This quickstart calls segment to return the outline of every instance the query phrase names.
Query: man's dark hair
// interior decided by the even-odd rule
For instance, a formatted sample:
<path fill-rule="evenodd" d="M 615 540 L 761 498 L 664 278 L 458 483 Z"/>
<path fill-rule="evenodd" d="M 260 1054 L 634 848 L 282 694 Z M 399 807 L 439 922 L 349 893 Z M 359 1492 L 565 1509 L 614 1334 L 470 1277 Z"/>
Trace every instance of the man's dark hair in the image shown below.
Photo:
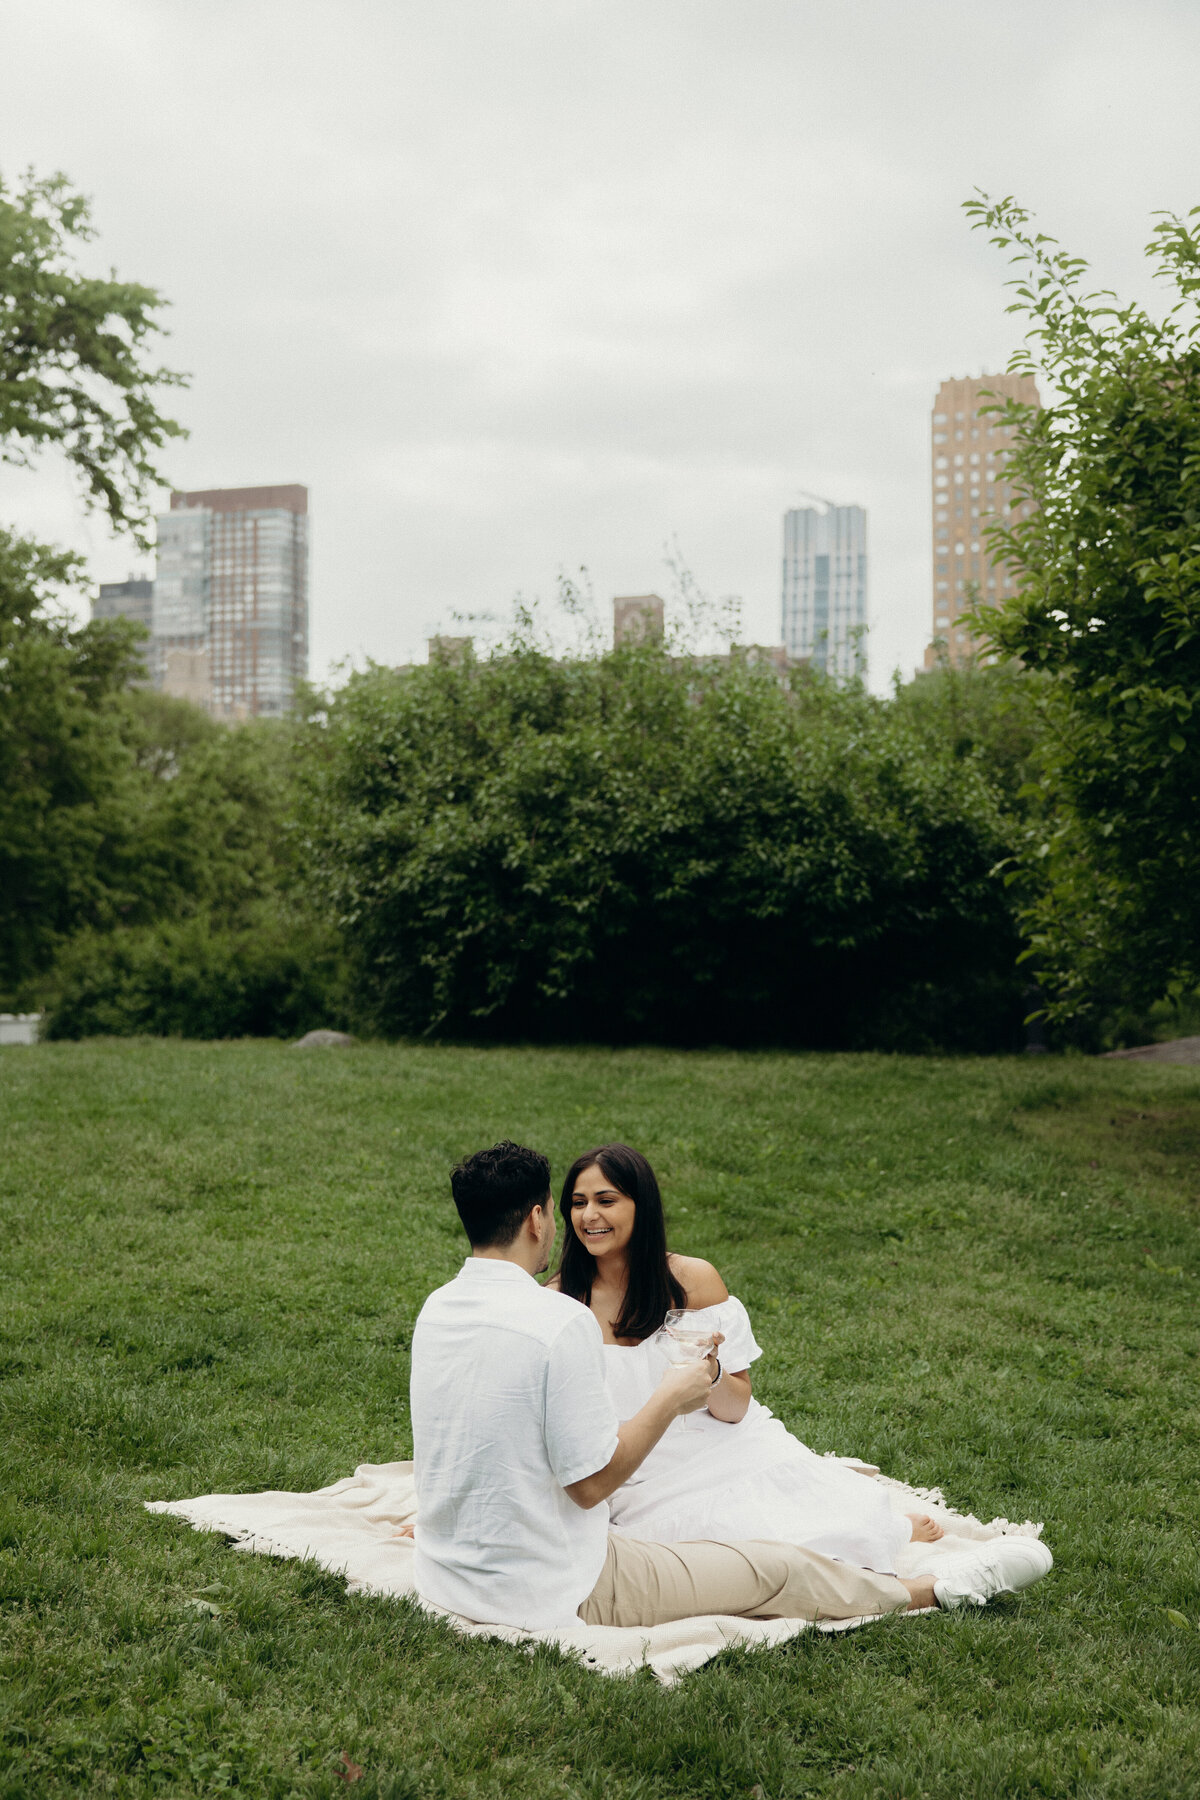
<path fill-rule="evenodd" d="M 456 1207 L 471 1244 L 477 1248 L 502 1247 L 511 1244 L 535 1205 L 548 1202 L 550 1183 L 550 1164 L 548 1158 L 536 1151 L 505 1140 L 465 1158 L 451 1171 L 450 1181 Z"/>

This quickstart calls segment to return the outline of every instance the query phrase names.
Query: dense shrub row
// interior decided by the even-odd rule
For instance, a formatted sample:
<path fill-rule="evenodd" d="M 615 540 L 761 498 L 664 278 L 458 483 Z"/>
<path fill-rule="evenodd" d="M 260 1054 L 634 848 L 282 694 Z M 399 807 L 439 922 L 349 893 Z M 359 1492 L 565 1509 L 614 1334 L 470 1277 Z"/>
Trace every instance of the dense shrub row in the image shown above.
<path fill-rule="evenodd" d="M 914 709 L 795 674 L 789 683 L 737 654 L 727 662 L 674 659 L 654 645 L 562 662 L 522 645 L 487 662 L 440 663 L 402 674 L 378 669 L 353 678 L 309 730 L 301 758 L 303 863 L 312 896 L 337 928 L 359 973 L 359 998 L 379 1030 L 589 1040 L 997 1049 L 1018 1043 L 1023 1004 L 1017 941 L 997 866 L 1009 842 L 1004 804 L 977 748 L 957 743 Z"/>
<path fill-rule="evenodd" d="M 231 929 L 202 915 L 106 933 L 84 932 L 68 946 L 59 961 L 47 1035 L 58 1039 L 101 1035 L 172 1035 L 203 1039 L 244 1036 L 294 1036 L 324 1023 L 342 1008 L 340 946 L 310 923 L 287 920 L 271 908 Z"/>
<path fill-rule="evenodd" d="M 1030 714 L 1000 671 L 927 677 L 884 702 L 795 671 L 788 681 L 737 653 L 727 659 L 674 657 L 655 644 L 558 660 L 518 640 L 488 660 L 361 673 L 298 720 L 228 728 L 136 685 L 140 653 L 127 627 L 83 626 L 20 600 L 31 584 L 13 544 L 6 604 L 0 855 L 0 1004 L 46 1004 L 52 1036 L 147 1032 L 203 1036 L 291 1034 L 325 1023 L 396 1033 L 664 1042 L 998 1048 L 1018 1042 L 1024 995 L 1007 892 L 995 869 L 1013 844 L 1015 799 L 1031 740 Z"/>

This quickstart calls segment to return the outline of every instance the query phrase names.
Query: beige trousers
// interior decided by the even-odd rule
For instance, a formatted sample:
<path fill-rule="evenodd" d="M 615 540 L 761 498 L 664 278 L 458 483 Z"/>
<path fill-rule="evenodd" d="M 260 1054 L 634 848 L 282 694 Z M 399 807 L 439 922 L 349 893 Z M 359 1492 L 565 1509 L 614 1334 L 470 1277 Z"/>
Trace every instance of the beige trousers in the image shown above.
<path fill-rule="evenodd" d="M 594 1589 L 578 1610 L 580 1618 L 590 1625 L 651 1626 L 689 1617 L 715 1614 L 750 1617 L 841 1620 L 908 1609 L 910 1593 L 895 1576 L 875 1573 L 798 1547 L 768 1541 L 649 1543 L 609 1534 L 606 1564 Z"/>

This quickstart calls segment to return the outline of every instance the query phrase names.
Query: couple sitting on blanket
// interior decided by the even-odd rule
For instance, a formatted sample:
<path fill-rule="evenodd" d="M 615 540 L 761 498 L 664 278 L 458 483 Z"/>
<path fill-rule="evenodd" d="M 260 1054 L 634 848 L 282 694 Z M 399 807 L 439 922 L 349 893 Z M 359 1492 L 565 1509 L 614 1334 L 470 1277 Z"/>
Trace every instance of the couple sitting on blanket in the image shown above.
<path fill-rule="evenodd" d="M 647 1626 L 703 1615 L 840 1620 L 904 1610 L 974 1604 L 1028 1586 L 1049 1571 L 1051 1552 L 1035 1538 L 1002 1537 L 938 1561 L 938 1574 L 896 1575 L 897 1551 L 943 1535 L 928 1515 L 896 1513 L 882 1488 L 859 1472 L 809 1451 L 752 1396 L 749 1365 L 759 1354 L 747 1315 L 710 1263 L 668 1253 L 659 1189 L 647 1160 L 625 1145 L 606 1145 L 576 1160 L 561 1191 L 565 1241 L 558 1273 L 543 1287 L 556 1229 L 547 1158 L 505 1141 L 466 1158 L 451 1174 L 453 1197 L 473 1250 L 457 1276 L 426 1300 L 413 1335 L 411 1399 L 416 1483 L 415 1580 L 422 1599 L 473 1620 L 541 1630 L 588 1624 Z M 659 1335 L 669 1310 L 700 1339 L 700 1361 L 672 1364 Z"/>

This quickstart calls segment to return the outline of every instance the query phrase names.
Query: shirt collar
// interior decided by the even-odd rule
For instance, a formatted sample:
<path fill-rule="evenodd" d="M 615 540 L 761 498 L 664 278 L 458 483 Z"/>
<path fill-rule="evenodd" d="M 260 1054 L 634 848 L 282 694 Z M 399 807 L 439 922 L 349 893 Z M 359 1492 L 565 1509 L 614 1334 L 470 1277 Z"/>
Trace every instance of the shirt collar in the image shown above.
<path fill-rule="evenodd" d="M 515 1263 L 500 1259 L 469 1256 L 465 1261 L 456 1279 L 477 1279 L 485 1281 L 514 1281 L 519 1282 L 534 1281 L 534 1277 Z"/>

